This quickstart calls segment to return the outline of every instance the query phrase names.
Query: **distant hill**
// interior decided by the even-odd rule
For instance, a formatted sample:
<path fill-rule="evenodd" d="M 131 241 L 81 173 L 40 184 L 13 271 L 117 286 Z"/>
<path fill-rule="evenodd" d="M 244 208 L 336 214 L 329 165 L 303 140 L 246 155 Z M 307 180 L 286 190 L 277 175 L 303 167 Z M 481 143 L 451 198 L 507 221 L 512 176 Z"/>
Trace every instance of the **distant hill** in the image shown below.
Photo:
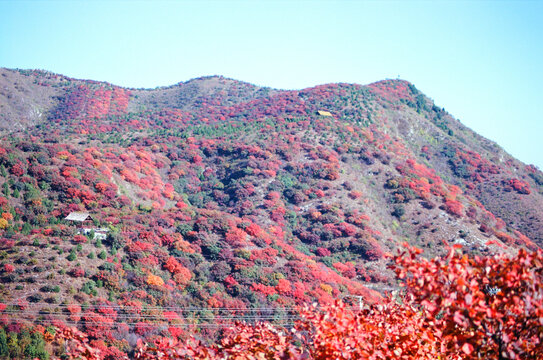
<path fill-rule="evenodd" d="M 0 69 L 0 180 L 2 288 L 0 302 L 14 308 L 21 301 L 37 311 L 19 313 L 15 321 L 45 324 L 55 321 L 78 326 L 96 340 L 129 339 L 128 333 L 146 337 L 169 330 L 161 322 L 179 321 L 198 328 L 202 337 L 212 338 L 218 329 L 201 325 L 228 321 L 223 309 L 259 309 L 260 318 L 288 321 L 288 309 L 297 304 L 361 296 L 369 302 L 378 300 L 383 290 L 397 289 L 385 253 L 394 253 L 404 240 L 425 250 L 425 256 L 437 256 L 446 252 L 446 244 L 460 244 L 471 253 L 485 255 L 515 251 L 521 247 L 533 249 L 543 246 L 543 172 L 508 155 L 500 146 L 471 131 L 406 80 L 386 80 L 367 85 L 331 84 L 293 91 L 264 88 L 219 76 L 205 77 L 158 89 L 128 89 L 101 82 L 74 79 L 43 71 Z M 72 211 L 88 212 L 92 219 L 84 225 L 63 219 Z M 99 325 L 106 322 L 125 323 L 123 328 Z M 104 240 L 92 236 L 102 232 Z"/>

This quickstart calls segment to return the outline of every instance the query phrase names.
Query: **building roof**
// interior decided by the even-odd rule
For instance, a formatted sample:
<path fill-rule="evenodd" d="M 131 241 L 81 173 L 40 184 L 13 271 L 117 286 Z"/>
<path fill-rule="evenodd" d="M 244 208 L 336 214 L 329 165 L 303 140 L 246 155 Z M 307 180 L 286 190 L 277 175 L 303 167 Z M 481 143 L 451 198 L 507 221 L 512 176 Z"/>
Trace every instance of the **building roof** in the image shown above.
<path fill-rule="evenodd" d="M 66 220 L 82 222 L 86 220 L 90 217 L 90 214 L 87 212 L 72 212 L 64 219 Z"/>
<path fill-rule="evenodd" d="M 332 116 L 332 114 L 328 111 L 322 110 L 318 110 L 318 114 L 322 116 Z"/>

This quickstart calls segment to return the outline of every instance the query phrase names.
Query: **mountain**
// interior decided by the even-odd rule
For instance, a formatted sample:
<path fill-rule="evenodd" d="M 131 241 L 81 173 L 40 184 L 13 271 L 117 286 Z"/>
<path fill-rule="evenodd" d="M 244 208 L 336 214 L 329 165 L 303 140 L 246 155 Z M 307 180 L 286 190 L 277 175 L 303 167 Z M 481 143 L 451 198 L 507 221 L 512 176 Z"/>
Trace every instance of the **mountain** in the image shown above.
<path fill-rule="evenodd" d="M 302 303 L 361 297 L 367 302 L 379 301 L 382 291 L 397 288 L 386 253 L 394 253 L 404 241 L 423 249 L 429 258 L 446 253 L 447 244 L 460 244 L 472 254 L 512 253 L 521 247 L 535 249 L 543 246 L 543 172 L 515 159 L 496 144 L 471 131 L 406 80 L 386 80 L 364 86 L 355 84 L 330 84 L 294 91 L 263 88 L 219 76 L 202 77 L 161 89 L 128 89 L 101 82 L 73 79 L 44 71 L 1 69 L 0 74 L 1 143 L 0 150 L 2 293 L 5 324 L 76 325 L 94 338 L 126 351 L 140 337 L 197 330 L 202 338 L 214 338 L 222 325 L 236 319 L 270 319 L 283 324 L 292 320 L 291 307 Z M 72 212 L 89 213 L 85 224 L 64 219 Z"/>

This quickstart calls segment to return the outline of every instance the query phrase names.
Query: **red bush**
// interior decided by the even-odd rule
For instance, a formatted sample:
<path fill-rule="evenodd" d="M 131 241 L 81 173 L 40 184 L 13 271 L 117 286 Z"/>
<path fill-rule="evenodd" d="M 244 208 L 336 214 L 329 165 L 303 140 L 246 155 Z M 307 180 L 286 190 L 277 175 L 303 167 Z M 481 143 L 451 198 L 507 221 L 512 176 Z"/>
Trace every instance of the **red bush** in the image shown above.
<path fill-rule="evenodd" d="M 508 184 L 516 191 L 521 194 L 530 194 L 531 192 L 529 184 L 524 181 L 515 178 L 508 181 Z"/>
<path fill-rule="evenodd" d="M 78 244 L 81 244 L 87 242 L 87 237 L 83 235 L 75 235 L 74 238 L 74 242 Z"/>
<path fill-rule="evenodd" d="M 445 202 L 445 209 L 449 214 L 460 217 L 463 215 L 463 205 L 457 200 L 447 199 Z"/>
<path fill-rule="evenodd" d="M 3 268 L 5 270 L 3 271 L 9 274 L 12 273 L 15 269 L 15 267 L 13 265 L 9 264 L 5 264 Z"/>

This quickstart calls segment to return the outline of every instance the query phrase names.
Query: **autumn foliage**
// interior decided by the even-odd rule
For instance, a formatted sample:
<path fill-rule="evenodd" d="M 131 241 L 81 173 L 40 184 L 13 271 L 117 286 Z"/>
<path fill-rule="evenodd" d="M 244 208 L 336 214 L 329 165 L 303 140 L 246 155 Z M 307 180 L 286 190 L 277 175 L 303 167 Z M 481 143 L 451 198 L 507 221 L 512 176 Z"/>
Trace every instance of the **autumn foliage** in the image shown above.
<path fill-rule="evenodd" d="M 465 255 L 455 246 L 446 257 L 429 260 L 420 257 L 421 250 L 406 245 L 406 250 L 393 258 L 393 268 L 406 291 L 397 297 L 388 296 L 379 303 L 368 305 L 349 305 L 342 301 L 322 306 L 303 306 L 298 309 L 299 317 L 293 328 L 287 329 L 267 323 L 246 324 L 239 323 L 227 329 L 219 343 L 209 346 L 192 338 L 188 341 L 159 337 L 150 343 L 139 342 L 134 357 L 139 359 L 320 359 L 539 359 L 543 354 L 543 328 L 540 320 L 543 315 L 543 255 L 540 251 L 531 253 L 521 249 L 516 257 L 501 255 L 485 258 Z M 75 333 L 69 341 L 79 343 L 68 347 L 74 351 L 71 356 L 80 356 L 87 359 L 102 359 L 99 352 L 88 347 L 85 337 Z M 65 331 L 62 336 L 70 333 Z"/>
<path fill-rule="evenodd" d="M 11 338 L 28 326 L 57 327 L 58 344 L 51 346 L 50 356 L 78 357 L 78 348 L 104 359 L 170 357 L 253 358 L 537 358 L 539 354 L 539 255 L 522 252 L 514 259 L 490 256 L 498 252 L 511 253 L 521 247 L 537 249 L 543 242 L 543 173 L 536 168 L 524 166 L 463 136 L 462 125 L 403 80 L 388 80 L 370 85 L 332 84 L 301 90 L 278 91 L 219 77 L 197 79 L 160 90 L 130 90 L 103 83 L 70 79 L 47 73 L 15 72 L 20 82 L 46 87 L 54 108 L 43 109 L 45 123 L 30 125 L 0 141 L 0 273 L 3 289 L 0 307 L 0 325 Z M 385 267 L 393 261 L 388 255 L 405 239 L 426 249 L 427 262 L 412 247 L 393 259 L 398 279 Z M 456 248 L 446 257 L 447 249 L 435 241 L 444 238 L 466 245 L 466 251 L 491 257 L 479 258 L 461 255 Z M 89 212 L 90 218 L 82 224 L 65 219 L 71 212 Z M 384 299 L 379 289 L 396 289 L 402 283 L 406 290 Z M 418 130 L 405 139 L 406 120 Z"/>
<path fill-rule="evenodd" d="M 519 250 L 518 255 L 512 258 L 502 255 L 491 257 L 470 257 L 452 249 L 446 258 L 427 260 L 417 258 L 420 250 L 410 247 L 407 253 L 395 258 L 397 276 L 403 280 L 408 293 L 412 295 L 414 302 L 423 306 L 427 318 L 431 319 L 440 338 L 442 353 L 472 358 L 537 359 L 543 357 L 543 328 L 541 322 L 543 311 L 543 255 L 541 251 L 529 253 L 523 249 Z"/>

